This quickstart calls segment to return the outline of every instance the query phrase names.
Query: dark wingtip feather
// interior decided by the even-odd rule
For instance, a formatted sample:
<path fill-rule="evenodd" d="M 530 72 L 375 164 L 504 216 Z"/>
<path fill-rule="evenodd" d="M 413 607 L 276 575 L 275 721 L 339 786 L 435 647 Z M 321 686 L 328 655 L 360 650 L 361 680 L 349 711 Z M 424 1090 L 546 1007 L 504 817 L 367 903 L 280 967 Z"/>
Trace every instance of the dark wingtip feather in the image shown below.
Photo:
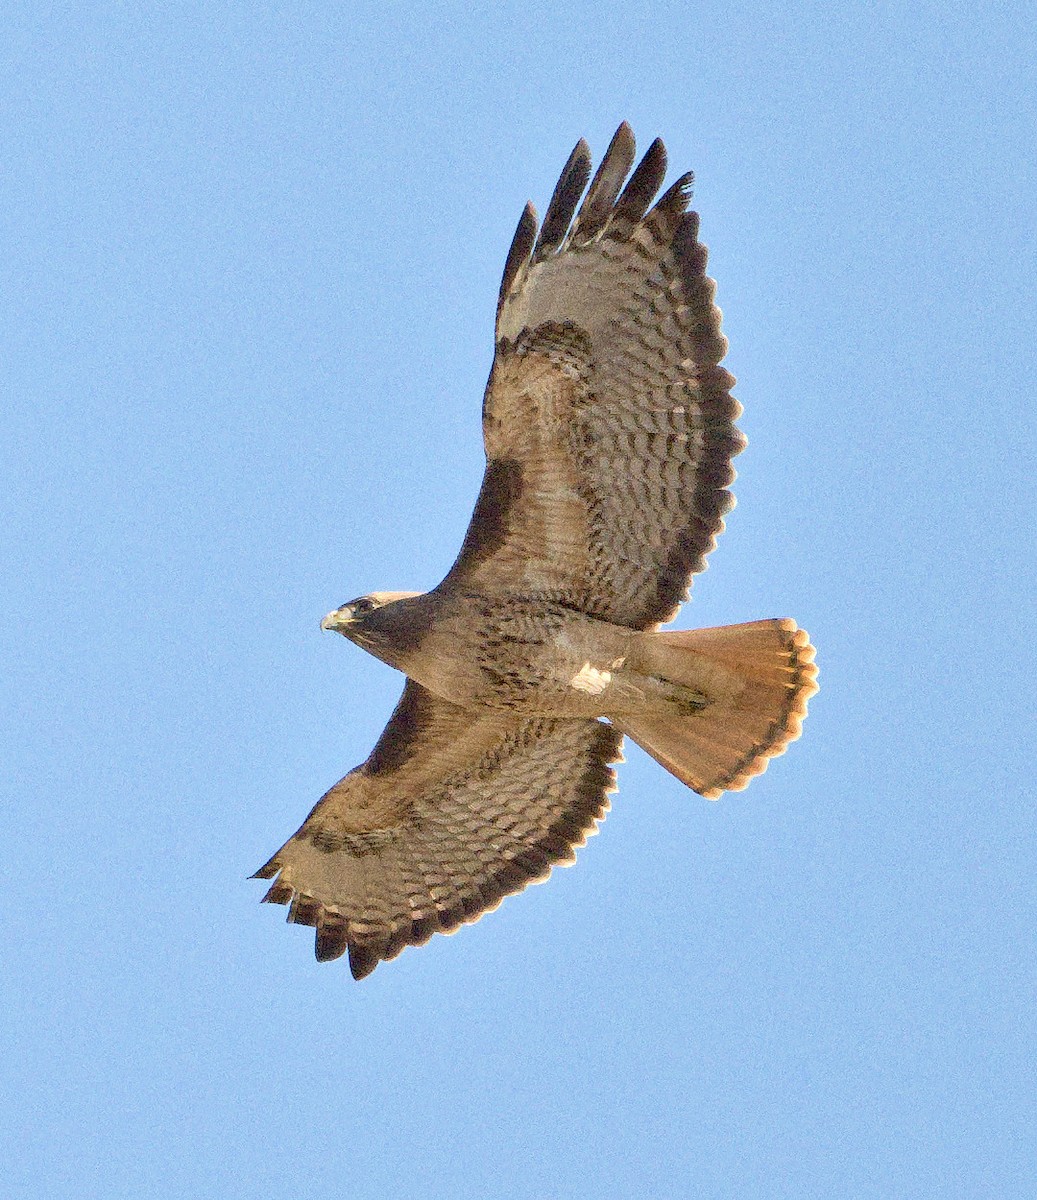
<path fill-rule="evenodd" d="M 602 162 L 602 167 L 615 155 L 627 160 L 627 166 L 623 173 L 624 178 L 629 171 L 636 154 L 636 140 L 631 125 L 623 119 L 614 134 Z"/>
<path fill-rule="evenodd" d="M 369 975 L 375 968 L 380 960 L 377 950 L 370 947 L 356 943 L 349 943 L 348 948 L 350 970 L 354 979 L 358 981 Z"/>
<path fill-rule="evenodd" d="M 694 172 L 687 172 L 678 179 L 664 194 L 656 205 L 653 211 L 672 216 L 676 216 L 684 213 L 691 199 L 694 182 Z"/>
<path fill-rule="evenodd" d="M 635 224 L 642 218 L 662 184 L 667 170 L 667 152 L 664 144 L 660 138 L 655 138 L 624 188 L 616 205 L 616 216 Z"/>
<path fill-rule="evenodd" d="M 565 165 L 554 190 L 534 252 L 536 256 L 541 256 L 553 249 L 562 241 L 567 231 L 577 204 L 587 184 L 591 169 L 591 158 L 589 148 L 585 140 L 580 138 Z"/>
<path fill-rule="evenodd" d="M 705 245 L 698 241 L 699 227 L 699 215 L 694 212 L 686 212 L 678 217 L 678 223 L 672 237 L 672 247 L 674 256 L 686 285 L 691 287 L 694 283 L 696 299 L 703 303 L 707 300 L 712 304 L 715 285 L 704 277 L 708 258 L 708 251 Z"/>
<path fill-rule="evenodd" d="M 606 223 L 613 210 L 613 206 L 636 156 L 636 142 L 630 126 L 624 120 L 617 130 L 593 179 L 582 204 L 573 231 L 573 241 L 579 242 L 585 241 L 594 236 Z"/>
<path fill-rule="evenodd" d="M 409 935 L 410 927 L 408 923 L 400 923 L 393 929 L 382 950 L 381 955 L 383 960 L 389 960 L 398 956 L 410 943 Z"/>
<path fill-rule="evenodd" d="M 293 890 L 290 886 L 279 881 L 276 879 L 262 898 L 261 903 L 287 904 L 292 900 Z"/>
<path fill-rule="evenodd" d="M 271 879 L 277 874 L 280 869 L 277 853 L 271 858 L 250 877 L 250 879 Z"/>
<path fill-rule="evenodd" d="M 497 309 L 498 313 L 511 290 L 519 272 L 529 259 L 536 241 L 537 227 L 537 212 L 532 202 L 527 202 L 520 217 L 507 257 L 499 293 Z"/>
<path fill-rule="evenodd" d="M 317 929 L 315 941 L 315 955 L 318 962 L 331 961 L 340 957 L 348 949 L 347 923 L 342 919 L 329 918 L 326 914 L 321 920 Z"/>
<path fill-rule="evenodd" d="M 411 926 L 411 940 L 413 945 L 423 945 L 429 941 L 433 934 L 440 931 L 440 923 L 437 913 L 429 913 L 424 916 L 414 919 Z"/>
<path fill-rule="evenodd" d="M 319 922 L 322 906 L 310 897 L 300 894 L 296 894 L 290 905 L 286 920 L 291 923 L 300 924 L 315 927 Z"/>

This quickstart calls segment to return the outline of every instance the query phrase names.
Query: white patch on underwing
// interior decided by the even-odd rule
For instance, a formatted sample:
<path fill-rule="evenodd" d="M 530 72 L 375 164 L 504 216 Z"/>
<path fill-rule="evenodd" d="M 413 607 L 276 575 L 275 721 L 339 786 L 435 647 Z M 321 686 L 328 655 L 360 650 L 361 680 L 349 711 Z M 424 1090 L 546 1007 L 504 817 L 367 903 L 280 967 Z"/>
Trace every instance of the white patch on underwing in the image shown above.
<path fill-rule="evenodd" d="M 608 671 L 601 671 L 591 666 L 587 661 L 570 681 L 570 686 L 577 690 L 593 695 L 600 695 L 608 686 L 612 679 L 612 673 Z"/>

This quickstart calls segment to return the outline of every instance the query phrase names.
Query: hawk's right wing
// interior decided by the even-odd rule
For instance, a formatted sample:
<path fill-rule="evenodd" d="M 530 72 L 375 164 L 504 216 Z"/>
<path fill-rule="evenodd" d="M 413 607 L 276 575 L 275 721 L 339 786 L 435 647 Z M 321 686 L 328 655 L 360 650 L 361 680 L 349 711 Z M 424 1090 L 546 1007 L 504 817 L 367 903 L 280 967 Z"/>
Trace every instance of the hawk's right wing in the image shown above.
<path fill-rule="evenodd" d="M 298 832 L 255 874 L 274 881 L 264 899 L 290 905 L 288 920 L 316 927 L 316 955 L 322 961 L 348 952 L 352 974 L 359 979 L 410 944 L 423 944 L 434 932 L 450 932 L 497 906 L 504 896 L 546 878 L 554 864 L 569 862 L 607 810 L 615 776 L 610 764 L 620 759 L 621 733 L 597 720 L 515 717 L 487 710 L 476 714 L 451 705 L 409 680 L 400 702 L 368 760 L 348 774 L 321 799 Z"/>

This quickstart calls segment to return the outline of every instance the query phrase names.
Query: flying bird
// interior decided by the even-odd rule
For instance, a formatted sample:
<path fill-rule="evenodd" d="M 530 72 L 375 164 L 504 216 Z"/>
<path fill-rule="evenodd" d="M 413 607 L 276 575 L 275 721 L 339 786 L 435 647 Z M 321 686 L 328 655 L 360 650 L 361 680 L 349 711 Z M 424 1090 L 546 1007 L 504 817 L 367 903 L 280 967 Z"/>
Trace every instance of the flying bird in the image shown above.
<path fill-rule="evenodd" d="M 507 256 L 497 307 L 495 356 L 482 407 L 487 467 L 460 554 L 441 583 L 429 592 L 372 592 L 339 607 L 320 622 L 406 675 L 403 696 L 369 757 L 324 794 L 298 831 L 255 875 L 273 882 L 264 900 L 289 905 L 288 920 L 315 927 L 318 960 L 347 955 L 357 980 L 406 947 L 473 921 L 574 855 L 607 811 L 625 734 L 687 786 L 709 799 L 743 787 L 798 736 L 817 675 L 809 637 L 788 617 L 702 630 L 661 630 L 674 618 L 732 508 L 733 457 L 744 448 L 731 375 L 719 365 L 727 349 L 695 213 L 687 211 L 692 175 L 683 175 L 656 201 L 667 171 L 665 145 L 656 138 L 634 171 L 635 138 L 625 122 L 616 133 L 589 187 L 591 156 L 582 138 L 564 167 L 541 226 L 527 203 Z"/>

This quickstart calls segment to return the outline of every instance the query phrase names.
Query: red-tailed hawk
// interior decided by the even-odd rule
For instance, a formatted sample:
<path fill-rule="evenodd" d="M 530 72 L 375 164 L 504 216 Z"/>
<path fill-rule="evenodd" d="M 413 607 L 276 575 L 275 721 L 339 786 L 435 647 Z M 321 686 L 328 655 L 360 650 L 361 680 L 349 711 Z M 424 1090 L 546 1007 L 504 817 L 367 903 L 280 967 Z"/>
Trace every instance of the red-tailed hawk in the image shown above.
<path fill-rule="evenodd" d="M 372 592 L 325 616 L 321 628 L 337 631 L 408 676 L 402 698 L 371 755 L 323 796 L 297 833 L 256 874 L 273 881 L 265 900 L 290 905 L 288 920 L 315 926 L 317 959 L 333 959 L 348 950 L 352 973 L 358 980 L 409 945 L 472 921 L 573 855 L 607 810 L 623 736 L 627 734 L 687 786 L 709 798 L 743 787 L 797 736 L 817 677 L 808 637 L 790 618 L 698 631 L 660 631 L 676 614 L 731 508 L 732 458 L 743 448 L 732 376 L 718 365 L 726 350 L 695 214 L 686 211 L 692 176 L 680 177 L 652 207 L 666 171 L 666 148 L 657 139 L 627 180 L 636 153 L 631 129 L 621 125 L 587 191 L 591 155 L 581 139 L 567 162 L 539 230 L 533 205 L 525 206 L 507 259 L 497 308 L 495 357 L 482 408 L 487 469 L 460 555 L 442 582 L 429 593 Z"/>

